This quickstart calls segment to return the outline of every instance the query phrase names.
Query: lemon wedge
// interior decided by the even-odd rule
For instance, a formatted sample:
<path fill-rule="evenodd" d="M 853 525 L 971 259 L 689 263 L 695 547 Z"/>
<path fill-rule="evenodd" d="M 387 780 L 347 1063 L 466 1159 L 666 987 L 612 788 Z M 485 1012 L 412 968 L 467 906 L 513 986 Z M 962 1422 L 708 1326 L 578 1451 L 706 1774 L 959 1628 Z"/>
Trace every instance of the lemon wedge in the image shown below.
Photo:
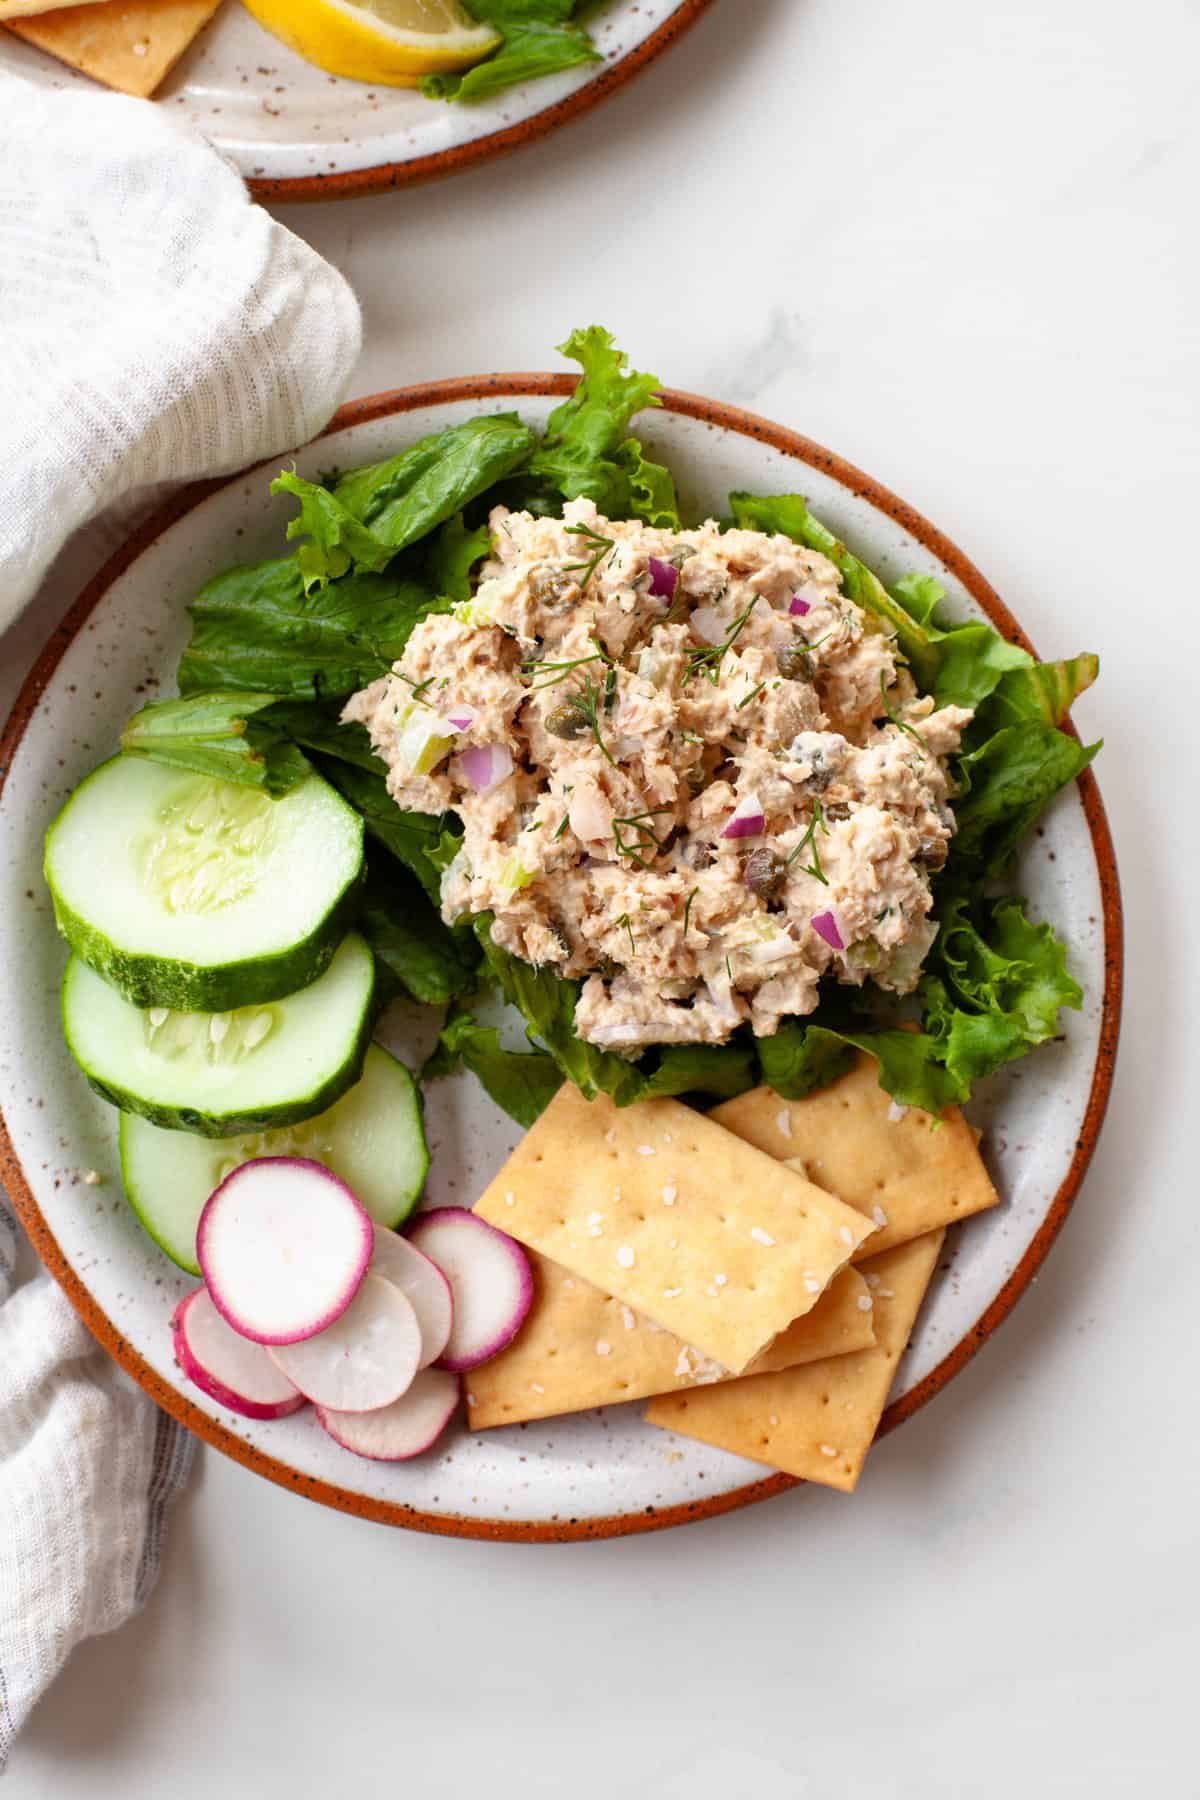
<path fill-rule="evenodd" d="M 492 28 L 475 22 L 455 0 L 278 0 L 242 0 L 248 11 L 268 30 L 305 59 L 332 74 L 369 83 L 396 86 L 416 86 L 424 75 L 464 69 L 481 60 L 499 45 L 503 37 Z"/>

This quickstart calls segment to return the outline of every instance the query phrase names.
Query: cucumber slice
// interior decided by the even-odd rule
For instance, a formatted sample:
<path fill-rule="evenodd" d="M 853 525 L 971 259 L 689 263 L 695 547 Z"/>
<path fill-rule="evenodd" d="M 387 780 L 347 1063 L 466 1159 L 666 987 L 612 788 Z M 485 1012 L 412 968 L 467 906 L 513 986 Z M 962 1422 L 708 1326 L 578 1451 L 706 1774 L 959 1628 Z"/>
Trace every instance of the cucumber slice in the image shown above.
<path fill-rule="evenodd" d="M 81 784 L 47 833 L 44 869 L 60 929 L 75 953 L 138 1006 L 213 1013 L 282 998 L 313 982 L 326 968 L 349 921 L 363 867 L 363 821 L 330 785 L 316 774 L 276 801 L 248 787 L 120 754 L 99 768 Z"/>
<path fill-rule="evenodd" d="M 369 1046 L 360 1079 L 332 1108 L 302 1123 L 220 1141 L 207 1140 L 187 1132 L 164 1129 L 135 1114 L 123 1112 L 120 1124 L 120 1158 L 126 1196 L 148 1233 L 175 1263 L 192 1274 L 200 1274 L 195 1249 L 196 1230 L 201 1211 L 214 1188 L 243 1162 L 263 1157 L 299 1156 L 324 1164 L 355 1193 L 374 1221 L 395 1230 L 409 1217 L 421 1192 L 429 1164 L 418 1090 L 407 1068 L 378 1045 Z"/>
<path fill-rule="evenodd" d="M 361 1071 L 372 1025 L 375 976 L 372 954 L 362 938 L 353 933 L 342 942 L 327 970 L 313 984 L 284 1000 L 212 1014 L 136 1008 L 76 956 L 69 961 L 61 990 L 66 1044 L 95 1090 L 122 1110 L 136 1112 L 162 1126 L 220 1138 L 297 1123 L 325 1111 L 353 1085 Z"/>

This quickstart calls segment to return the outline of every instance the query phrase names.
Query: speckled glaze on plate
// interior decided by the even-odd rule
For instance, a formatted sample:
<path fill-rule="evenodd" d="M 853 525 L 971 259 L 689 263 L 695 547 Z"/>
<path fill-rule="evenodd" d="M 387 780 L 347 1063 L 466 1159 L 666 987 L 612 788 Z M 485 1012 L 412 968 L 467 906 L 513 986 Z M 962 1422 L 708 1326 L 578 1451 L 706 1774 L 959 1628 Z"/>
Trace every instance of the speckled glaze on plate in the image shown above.
<path fill-rule="evenodd" d="M 612 0 L 588 27 L 604 61 L 516 87 L 487 102 L 461 107 L 427 101 L 416 90 L 369 86 L 328 75 L 304 61 L 267 32 L 234 0 L 227 0 L 154 98 L 198 128 L 238 166 L 257 198 L 278 202 L 342 198 L 385 191 L 467 168 L 535 140 L 598 104 L 665 50 L 707 10 L 713 0 Z M 0 75 L 7 69 L 45 87 L 93 86 L 89 80 L 0 29 Z"/>
<path fill-rule="evenodd" d="M 0 742 L 0 947 L 8 1003 L 0 1013 L 0 1172 L 40 1254 L 100 1341 L 170 1413 L 251 1469 L 314 1499 L 372 1519 L 448 1534 L 531 1541 L 615 1535 L 680 1523 L 766 1498 L 797 1484 L 758 1465 L 645 1426 L 635 1405 L 471 1436 L 457 1427 L 440 1454 L 395 1467 L 357 1460 L 334 1445 L 306 1414 L 265 1425 L 237 1418 L 181 1382 L 173 1365 L 168 1317 L 190 1282 L 146 1238 L 120 1194 L 113 1112 L 92 1095 L 68 1059 L 59 1028 L 57 993 L 64 957 L 40 877 L 42 834 L 73 785 L 112 748 L 128 714 L 167 683 L 188 631 L 183 606 L 203 580 L 231 562 L 280 553 L 284 522 L 261 470 L 180 494 L 131 540 L 77 602 L 31 674 Z M 1035 915 L 1055 920 L 1087 997 L 1062 1038 L 995 1079 L 972 1106 L 1004 1204 L 954 1234 L 894 1387 L 883 1430 L 907 1419 L 967 1362 L 1028 1285 L 1062 1225 L 1094 1148 L 1111 1082 L 1122 990 L 1120 901 L 1112 848 L 1095 780 L 1089 774 L 1059 797 L 1023 853 L 1018 876 Z M 913 568 L 939 577 L 960 615 L 987 614 L 1007 636 L 1027 641 L 996 595 L 954 546 L 887 490 L 798 434 L 727 407 L 668 391 L 664 411 L 643 418 L 640 435 L 677 472 L 686 515 L 721 514 L 730 488 L 805 492 L 816 511 L 887 579 Z M 572 385 L 568 377 L 514 374 L 444 382 L 350 404 L 296 461 L 302 475 L 379 458 L 431 429 L 514 404 L 534 422 Z M 469 1203 L 508 1153 L 517 1131 L 466 1075 L 432 1085 L 426 1109 L 434 1160 L 426 1204 Z M 414 1066 L 430 1046 L 437 1024 L 423 1009 L 391 1009 L 385 1039 Z"/>

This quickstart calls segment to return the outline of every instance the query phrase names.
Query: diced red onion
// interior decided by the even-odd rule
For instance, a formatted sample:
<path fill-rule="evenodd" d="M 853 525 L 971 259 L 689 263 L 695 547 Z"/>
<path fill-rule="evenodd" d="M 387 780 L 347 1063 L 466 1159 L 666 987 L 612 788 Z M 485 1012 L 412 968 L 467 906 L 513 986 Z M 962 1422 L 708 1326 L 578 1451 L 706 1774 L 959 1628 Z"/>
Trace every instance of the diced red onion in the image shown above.
<path fill-rule="evenodd" d="M 709 606 L 702 606 L 694 609 L 691 614 L 691 623 L 695 631 L 708 643 L 714 645 L 723 641 L 727 634 L 727 625 L 715 609 Z"/>
<path fill-rule="evenodd" d="M 673 565 L 654 556 L 648 558 L 651 581 L 649 591 L 651 596 L 659 598 L 673 598 L 679 577 L 679 572 Z"/>
<path fill-rule="evenodd" d="M 453 713 L 445 715 L 445 722 L 457 731 L 464 731 L 469 729 L 475 722 L 478 716 L 477 710 L 465 704 L 456 706 Z"/>
<path fill-rule="evenodd" d="M 512 773 L 513 765 L 512 754 L 504 744 L 470 747 L 462 753 L 459 759 L 463 772 L 477 792 L 485 793 Z"/>
<path fill-rule="evenodd" d="M 760 801 L 755 795 L 747 795 L 738 805 L 720 834 L 727 839 L 736 839 L 761 834 L 765 825 L 765 819 Z"/>
<path fill-rule="evenodd" d="M 841 951 L 846 948 L 835 918 L 831 911 L 825 911 L 813 916 L 810 922 L 815 932 L 834 950 Z"/>
<path fill-rule="evenodd" d="M 789 608 L 790 615 L 803 616 L 811 611 L 810 603 L 797 594 L 792 597 Z"/>

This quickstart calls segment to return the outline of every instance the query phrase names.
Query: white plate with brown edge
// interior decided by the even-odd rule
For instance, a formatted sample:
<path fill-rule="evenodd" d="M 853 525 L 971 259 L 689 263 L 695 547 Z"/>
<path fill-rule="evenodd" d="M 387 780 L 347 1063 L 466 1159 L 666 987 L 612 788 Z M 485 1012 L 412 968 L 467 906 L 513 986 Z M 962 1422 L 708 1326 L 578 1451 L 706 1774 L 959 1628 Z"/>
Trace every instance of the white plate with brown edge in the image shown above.
<path fill-rule="evenodd" d="M 72 789 L 113 747 L 132 710 L 170 686 L 189 629 L 184 605 L 206 579 L 232 563 L 281 553 L 286 510 L 267 496 L 267 469 L 183 491 L 138 532 L 82 595 L 32 671 L 0 742 L 0 950 L 9 1002 L 0 1014 L 0 1173 L 38 1251 L 100 1342 L 176 1418 L 246 1466 L 318 1501 L 375 1520 L 459 1536 L 550 1541 L 638 1532 L 712 1515 L 783 1491 L 796 1483 L 759 1465 L 646 1426 L 636 1404 L 472 1435 L 456 1424 L 436 1452 L 406 1465 L 359 1461 L 335 1445 L 306 1414 L 264 1424 L 237 1417 L 184 1383 L 174 1366 L 169 1319 L 177 1299 L 193 1285 L 146 1237 L 121 1195 L 114 1111 L 93 1095 L 65 1052 L 57 996 L 65 954 L 40 875 L 43 832 Z M 1085 992 L 1083 1012 L 1067 1014 L 1064 1035 L 984 1084 L 969 1109 L 1004 1204 L 953 1233 L 893 1389 L 883 1431 L 905 1420 L 963 1367 L 1031 1280 L 1064 1220 L 1094 1149 L 1112 1079 L 1122 989 L 1120 899 L 1112 848 L 1096 784 L 1089 772 L 1059 796 L 1022 852 L 1017 879 L 1035 917 L 1054 921 Z M 959 617 L 987 615 L 1007 636 L 1027 641 L 981 575 L 933 527 L 872 480 L 798 434 L 731 408 L 667 391 L 664 411 L 642 416 L 637 429 L 650 450 L 677 473 L 685 517 L 721 516 L 730 490 L 805 493 L 815 512 L 887 580 L 911 569 L 938 577 Z M 302 475 L 378 460 L 424 434 L 480 413 L 515 408 L 536 424 L 572 385 L 570 376 L 512 375 L 451 380 L 350 403 L 296 460 Z M 430 1085 L 425 1101 L 433 1164 L 423 1205 L 472 1204 L 520 1134 L 465 1072 Z M 435 1039 L 440 1014 L 399 1003 L 384 1018 L 381 1037 L 416 1068 Z"/>
<path fill-rule="evenodd" d="M 257 198 L 278 202 L 352 197 L 416 183 L 472 166 L 536 140 L 604 100 L 672 44 L 712 4 L 712 0 L 612 0 L 587 28 L 603 60 L 509 89 L 489 101 L 459 106 L 425 99 L 418 90 L 369 85 L 332 76 L 305 61 L 271 35 L 235 0 L 227 0 L 153 98 L 195 126 L 237 165 Z M 7 70 L 46 88 L 93 87 L 91 80 L 0 29 L 0 76 Z"/>

